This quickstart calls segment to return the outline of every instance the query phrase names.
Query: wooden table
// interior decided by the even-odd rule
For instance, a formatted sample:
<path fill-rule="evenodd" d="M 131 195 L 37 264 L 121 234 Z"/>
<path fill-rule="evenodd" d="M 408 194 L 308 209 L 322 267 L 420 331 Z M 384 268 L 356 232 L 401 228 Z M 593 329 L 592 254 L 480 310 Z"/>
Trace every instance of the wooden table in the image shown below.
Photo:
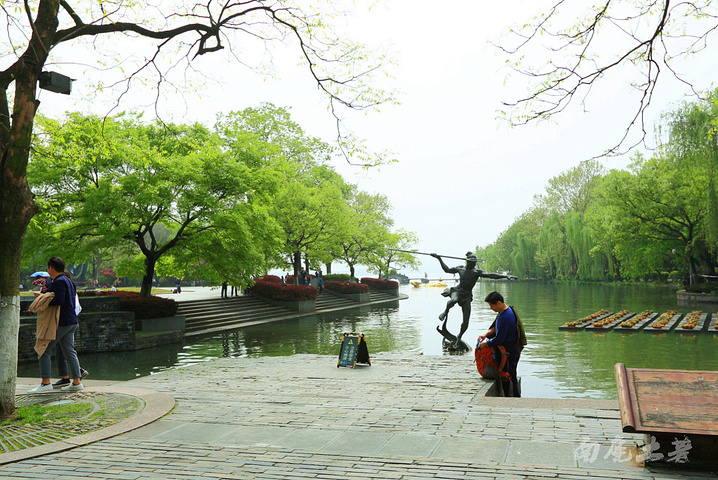
<path fill-rule="evenodd" d="M 615 371 L 623 432 L 646 434 L 646 445 L 651 445 L 652 460 L 682 463 L 692 466 L 715 468 L 718 464 L 718 391 L 718 372 L 703 371 L 650 369 L 627 368 L 621 363 L 615 365 Z M 681 455 L 681 448 L 684 452 L 688 441 L 690 446 L 686 456 Z"/>

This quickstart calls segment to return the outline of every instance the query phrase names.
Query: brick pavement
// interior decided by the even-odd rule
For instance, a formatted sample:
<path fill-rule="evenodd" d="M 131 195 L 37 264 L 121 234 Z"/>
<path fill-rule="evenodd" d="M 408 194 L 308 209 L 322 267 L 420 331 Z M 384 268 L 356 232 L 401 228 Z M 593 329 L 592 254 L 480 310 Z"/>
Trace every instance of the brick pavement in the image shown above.
<path fill-rule="evenodd" d="M 484 397 L 490 384 L 480 379 L 469 357 L 380 354 L 372 356 L 372 367 L 336 368 L 336 357 L 315 355 L 218 359 L 126 382 L 124 386 L 153 390 L 171 395 L 177 401 L 174 411 L 154 423 L 122 435 L 64 452 L 1 466 L 3 476 L 9 478 L 217 479 L 305 479 L 309 478 L 416 479 L 440 478 L 447 479 L 599 479 L 603 478 L 650 479 L 717 478 L 710 474 L 677 470 L 649 470 L 630 461 L 636 451 L 630 447 L 643 441 L 640 435 L 622 434 L 616 401 L 515 399 Z M 585 455 L 587 445 L 595 458 Z"/>

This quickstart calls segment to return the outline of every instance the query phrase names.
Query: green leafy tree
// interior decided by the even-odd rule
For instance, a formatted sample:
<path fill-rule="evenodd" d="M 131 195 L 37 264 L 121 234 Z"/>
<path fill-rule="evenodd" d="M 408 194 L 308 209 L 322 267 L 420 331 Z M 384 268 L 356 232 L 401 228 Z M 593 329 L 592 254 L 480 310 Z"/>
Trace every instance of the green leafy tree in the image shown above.
<path fill-rule="evenodd" d="M 613 171 L 602 180 L 598 190 L 599 197 L 594 227 L 598 232 L 597 238 L 611 246 L 619 261 L 622 275 L 633 278 L 657 274 L 664 262 L 674 261 L 677 252 L 687 260 L 691 271 L 695 271 L 696 259 L 706 248 L 700 241 L 699 231 L 706 212 L 695 200 L 699 188 L 689 170 L 678 168 L 680 164 L 665 158 L 645 159 L 637 155 L 629 171 Z"/>
<path fill-rule="evenodd" d="M 385 278 L 395 273 L 400 269 L 405 268 L 412 268 L 417 269 L 422 264 L 416 256 L 399 250 L 412 251 L 418 241 L 417 235 L 413 232 L 400 229 L 394 232 L 390 232 L 386 235 L 382 245 L 371 251 L 367 252 L 366 257 L 367 266 L 369 271 L 376 274 L 381 278 Z"/>
<path fill-rule="evenodd" d="M 355 267 L 359 264 L 370 265 L 377 252 L 386 248 L 390 233 L 390 229 L 393 224 L 390 214 L 391 206 L 386 196 L 380 194 L 372 195 L 355 189 L 347 200 L 348 212 L 347 220 L 349 227 L 339 239 L 338 248 L 335 253 L 335 257 L 343 262 L 349 267 L 351 280 L 355 280 Z"/>
<path fill-rule="evenodd" d="M 273 199 L 272 215 L 281 227 L 283 243 L 281 250 L 285 258 L 289 258 L 297 282 L 303 254 L 308 258 L 313 258 L 320 262 L 328 261 L 328 253 L 332 243 L 342 236 L 348 226 L 346 222 L 348 211 L 343 195 L 344 183 L 342 178 L 328 166 L 316 166 L 308 167 L 302 163 L 284 160 L 275 164 L 278 172 L 279 188 Z"/>
<path fill-rule="evenodd" d="M 662 153 L 680 164 L 679 168 L 692 175 L 698 188 L 695 201 L 703 205 L 707 213 L 701 229 L 701 236 L 714 255 L 718 253 L 718 90 L 708 93 L 705 100 L 696 102 L 687 102 L 663 116 L 668 139 L 662 146 Z"/>
<path fill-rule="evenodd" d="M 543 213 L 536 208 L 532 208 L 520 216 L 506 231 L 502 232 L 494 243 L 477 251 L 477 257 L 485 259 L 483 266 L 487 271 L 496 272 L 511 272 L 520 278 L 541 278 L 545 275 L 537 262 L 538 237 Z"/>
<path fill-rule="evenodd" d="M 271 233 L 273 223 L 260 206 L 273 187 L 271 172 L 260 166 L 254 158 L 238 157 L 224 151 L 218 137 L 201 125 L 145 124 L 133 117 L 121 116 L 105 120 L 73 114 L 63 121 L 41 120 L 49 135 L 37 148 L 29 169 L 30 178 L 44 202 L 37 218 L 38 223 L 55 218 L 53 235 L 45 239 L 57 248 L 89 254 L 99 248 L 123 248 L 129 256 L 140 256 L 144 263 L 141 295 L 149 297 L 158 259 L 172 251 L 179 257 L 183 250 L 194 253 L 200 260 L 239 272 L 266 269 L 262 248 L 276 240 L 272 234 L 258 236 L 257 232 Z M 191 262 L 174 262 L 185 267 L 165 274 L 182 277 L 189 273 Z M 213 252 L 223 252 L 224 259 L 216 258 Z"/>
<path fill-rule="evenodd" d="M 304 3 L 301 7 L 284 0 L 265 0 L 159 3 L 149 9 L 141 2 L 87 2 L 82 4 L 69 0 L 4 0 L 1 7 L 6 19 L 1 50 L 0 83 L 4 92 L 0 97 L 0 304 L 17 305 L 22 245 L 28 225 L 39 209 L 26 177 L 35 120 L 38 111 L 37 88 L 42 72 L 52 63 L 85 61 L 91 64 L 94 50 L 95 66 L 101 66 L 107 87 L 119 104 L 136 85 L 150 84 L 159 98 L 182 87 L 183 75 L 196 69 L 195 58 L 210 53 L 226 52 L 228 61 L 244 61 L 250 65 L 253 51 L 270 51 L 279 43 L 290 44 L 303 59 L 308 74 L 328 99 L 330 110 L 338 117 L 337 106 L 365 109 L 392 99 L 387 92 L 370 87 L 371 74 L 382 67 L 383 58 L 347 39 L 346 33 L 333 29 L 332 14 L 342 18 L 346 11 L 333 2 Z M 19 308 L 1 308 L 0 313 L 0 418 L 13 411 L 19 322 Z M 340 144 L 345 150 L 359 143 L 340 130 Z M 140 49 L 146 44 L 148 55 L 129 55 L 127 44 Z M 367 162 L 377 161 L 359 150 L 352 158 Z M 104 61 L 116 55 L 118 68 L 105 68 Z"/>

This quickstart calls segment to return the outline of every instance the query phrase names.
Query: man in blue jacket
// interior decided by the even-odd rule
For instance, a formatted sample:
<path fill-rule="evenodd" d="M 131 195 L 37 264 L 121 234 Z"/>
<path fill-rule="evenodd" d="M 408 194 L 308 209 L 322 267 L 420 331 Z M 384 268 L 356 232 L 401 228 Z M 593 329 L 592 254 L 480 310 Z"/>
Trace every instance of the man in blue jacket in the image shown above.
<path fill-rule="evenodd" d="M 55 339 L 47 347 L 39 360 L 42 383 L 27 393 L 46 393 L 54 391 L 50 382 L 51 370 L 51 363 L 50 354 L 59 343 L 59 345 L 68 364 L 72 378 L 72 383 L 61 388 L 62 391 L 71 392 L 81 391 L 84 387 L 81 382 L 81 372 L 78 357 L 74 347 L 74 336 L 78 328 L 78 323 L 76 311 L 76 288 L 73 282 L 64 274 L 65 268 L 65 261 L 59 257 L 52 257 L 48 262 L 47 271 L 53 281 L 48 288 L 48 292 L 54 292 L 54 298 L 50 301 L 50 305 L 58 305 L 60 309 L 58 327 Z"/>
<path fill-rule="evenodd" d="M 479 348 L 494 347 L 503 346 L 508 355 L 507 368 L 510 378 L 510 383 L 502 381 L 504 396 L 509 396 L 520 397 L 520 393 L 517 376 L 517 367 L 521 351 L 521 347 L 519 344 L 519 334 L 516 316 L 513 310 L 509 305 L 505 304 L 503 296 L 498 291 L 493 291 L 486 296 L 485 300 L 488 304 L 490 309 L 498 314 L 494 322 L 489 329 L 486 334 L 479 336 Z"/>

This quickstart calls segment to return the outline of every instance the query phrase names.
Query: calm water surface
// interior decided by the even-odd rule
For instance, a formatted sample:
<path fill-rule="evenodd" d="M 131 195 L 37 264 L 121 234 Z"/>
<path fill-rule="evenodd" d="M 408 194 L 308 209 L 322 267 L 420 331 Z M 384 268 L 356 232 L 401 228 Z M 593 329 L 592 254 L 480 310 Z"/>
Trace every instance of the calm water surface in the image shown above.
<path fill-rule="evenodd" d="M 522 354 L 519 366 L 524 396 L 548 398 L 616 398 L 613 364 L 620 362 L 630 367 L 702 370 L 718 370 L 718 335 L 705 333 L 694 335 L 670 332 L 658 334 L 639 332 L 626 334 L 609 331 L 604 333 L 559 331 L 558 326 L 604 308 L 613 311 L 624 309 L 636 312 L 651 309 L 661 313 L 671 308 L 686 313 L 698 308 L 708 313 L 718 311 L 718 305 L 677 305 L 674 288 L 648 286 L 560 285 L 523 282 L 481 282 L 475 287 L 471 324 L 464 338 L 472 347 L 479 334 L 484 332 L 496 316 L 482 300 L 489 291 L 497 290 L 516 308 L 524 322 L 529 344 Z M 441 337 L 435 330 L 446 299 L 440 295 L 440 288 L 402 286 L 401 291 L 410 297 L 387 306 L 361 309 L 242 329 L 213 337 L 188 340 L 185 345 L 178 344 L 133 352 L 81 355 L 82 366 L 91 371 L 92 378 L 124 380 L 159 372 L 166 369 L 222 357 L 247 357 L 289 355 L 304 353 L 337 355 L 342 332 L 359 331 L 366 335 L 370 355 L 379 352 L 402 352 L 429 355 L 442 355 Z M 458 306 L 450 312 L 449 330 L 457 333 L 460 322 L 460 310 Z M 37 377 L 37 364 L 20 364 L 19 376 Z M 474 363 L 472 353 L 463 357 L 467 363 Z"/>

